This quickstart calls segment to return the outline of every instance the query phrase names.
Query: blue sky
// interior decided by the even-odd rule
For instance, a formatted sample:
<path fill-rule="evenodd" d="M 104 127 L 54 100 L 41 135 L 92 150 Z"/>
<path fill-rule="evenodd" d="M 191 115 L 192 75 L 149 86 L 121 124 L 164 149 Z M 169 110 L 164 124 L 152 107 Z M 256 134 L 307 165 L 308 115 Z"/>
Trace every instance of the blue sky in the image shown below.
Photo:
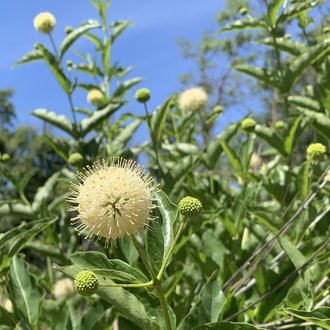
<path fill-rule="evenodd" d="M 110 21 L 128 19 L 133 21 L 134 25 L 126 31 L 114 46 L 112 58 L 125 66 L 134 65 L 133 76 L 143 77 L 144 81 L 138 87 L 148 87 L 152 92 L 152 98 L 149 105 L 151 109 L 162 103 L 172 92 L 177 91 L 181 88 L 178 77 L 192 65 L 182 58 L 176 41 L 178 37 L 184 37 L 198 43 L 203 30 L 216 30 L 215 14 L 221 7 L 221 1 L 211 0 L 169 0 L 165 1 L 157 0 L 113 0 L 109 10 L 109 17 Z M 40 12 L 49 11 L 56 17 L 57 23 L 54 33 L 54 40 L 58 45 L 65 36 L 64 29 L 68 24 L 74 27 L 91 18 L 96 18 L 96 12 L 88 0 L 42 0 L 18 0 L 14 1 L 1 1 L 0 8 L 0 37 L 3 45 L 0 60 L 0 88 L 14 88 L 16 92 L 13 99 L 18 117 L 17 124 L 31 124 L 37 127 L 41 127 L 41 122 L 30 114 L 35 108 L 45 108 L 58 113 L 69 114 L 67 100 L 45 63 L 37 62 L 13 68 L 14 63 L 27 52 L 33 49 L 34 43 L 41 42 L 50 47 L 48 38 L 33 29 L 33 19 Z M 142 111 L 134 101 L 127 106 L 127 111 L 133 112 Z M 87 106 L 84 94 L 74 101 L 80 106 Z M 87 50 L 88 41 L 77 43 L 77 47 L 81 50 Z"/>

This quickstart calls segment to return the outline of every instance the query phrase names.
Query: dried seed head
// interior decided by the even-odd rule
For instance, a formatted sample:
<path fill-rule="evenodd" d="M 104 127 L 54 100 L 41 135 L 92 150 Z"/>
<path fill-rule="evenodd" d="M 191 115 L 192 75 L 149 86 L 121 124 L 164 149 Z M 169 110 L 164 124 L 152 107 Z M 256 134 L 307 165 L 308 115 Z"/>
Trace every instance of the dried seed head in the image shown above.
<path fill-rule="evenodd" d="M 97 161 L 91 166 L 86 168 L 77 175 L 82 182 L 77 185 L 72 183 L 72 194 L 67 201 L 77 205 L 70 209 L 78 211 L 78 215 L 71 220 L 79 225 L 75 228 L 81 233 L 86 230 L 89 232 L 87 238 L 101 237 L 105 237 L 108 241 L 122 236 L 134 234 L 140 229 L 145 226 L 151 218 L 150 212 L 155 206 L 153 202 L 156 187 L 153 180 L 149 175 L 144 173 L 142 167 L 131 160 L 125 160 L 120 158 L 112 160 L 110 164 L 104 161 Z"/>

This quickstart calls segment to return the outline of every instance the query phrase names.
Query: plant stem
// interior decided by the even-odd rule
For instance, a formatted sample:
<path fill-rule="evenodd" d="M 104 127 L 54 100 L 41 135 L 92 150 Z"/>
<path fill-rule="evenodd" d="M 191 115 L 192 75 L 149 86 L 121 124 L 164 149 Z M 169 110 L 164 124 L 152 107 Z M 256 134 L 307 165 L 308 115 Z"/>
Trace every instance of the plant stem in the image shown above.
<path fill-rule="evenodd" d="M 59 54 L 55 43 L 53 37 L 51 33 L 48 34 L 52 47 L 53 47 L 53 48 L 56 60 L 57 61 L 59 61 L 60 57 L 59 59 Z"/>
<path fill-rule="evenodd" d="M 122 284 L 116 283 L 110 284 L 104 283 L 100 283 L 100 286 L 105 287 L 117 287 L 128 288 L 132 288 L 147 287 L 155 285 L 153 281 L 148 281 L 150 282 L 142 283 L 138 283 Z"/>
<path fill-rule="evenodd" d="M 161 280 L 164 272 L 167 266 L 169 260 L 172 254 L 174 248 L 183 230 L 185 225 L 185 220 L 181 221 L 180 226 L 174 239 L 163 262 L 160 270 L 157 276 L 158 280 Z"/>
<path fill-rule="evenodd" d="M 155 289 L 156 289 L 159 301 L 162 309 L 165 322 L 167 330 L 172 330 L 167 305 L 164 294 L 161 287 L 161 281 L 157 278 L 147 257 L 144 252 L 139 243 L 136 239 L 134 235 L 131 235 L 131 238 L 135 247 L 137 250 L 140 256 L 152 279 L 152 284 Z"/>

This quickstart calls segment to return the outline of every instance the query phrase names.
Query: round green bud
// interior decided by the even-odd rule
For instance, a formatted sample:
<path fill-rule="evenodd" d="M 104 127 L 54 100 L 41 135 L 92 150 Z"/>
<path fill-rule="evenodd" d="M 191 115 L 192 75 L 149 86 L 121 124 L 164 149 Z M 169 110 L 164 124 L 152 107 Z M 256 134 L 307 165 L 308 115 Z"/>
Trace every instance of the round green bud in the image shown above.
<path fill-rule="evenodd" d="M 319 143 L 314 143 L 309 145 L 306 151 L 307 155 L 307 159 L 314 160 L 322 158 L 325 153 L 326 153 L 326 148 L 323 144 Z"/>
<path fill-rule="evenodd" d="M 283 121 L 280 120 L 276 122 L 275 123 L 274 125 L 276 129 L 281 130 L 283 129 L 288 125 Z"/>
<path fill-rule="evenodd" d="M 179 203 L 178 205 L 178 209 L 181 214 L 185 216 L 192 216 L 196 215 L 201 212 L 202 208 L 202 206 L 201 202 L 197 199 L 193 197 L 189 196 L 185 196 L 187 197 L 182 198 Z"/>
<path fill-rule="evenodd" d="M 250 118 L 245 118 L 241 123 L 240 127 L 242 127 L 240 128 L 247 132 L 253 132 L 257 123 L 256 122 L 254 119 Z"/>
<path fill-rule="evenodd" d="M 6 162 L 10 160 L 11 157 L 10 156 L 8 153 L 5 153 L 1 155 L 1 160 L 2 162 Z"/>
<path fill-rule="evenodd" d="M 76 152 L 74 153 L 69 156 L 68 163 L 75 166 L 80 165 L 82 164 L 84 159 L 82 155 L 80 153 Z"/>
<path fill-rule="evenodd" d="M 324 33 L 329 33 L 330 31 L 330 26 L 327 26 L 323 28 L 322 31 Z"/>
<path fill-rule="evenodd" d="M 216 105 L 214 108 L 214 112 L 218 114 L 221 114 L 223 111 L 223 107 L 220 105 Z"/>
<path fill-rule="evenodd" d="M 66 26 L 65 29 L 65 33 L 68 34 L 69 34 L 74 30 L 72 26 Z"/>
<path fill-rule="evenodd" d="M 95 293 L 99 285 L 99 282 L 94 272 L 86 270 L 81 270 L 76 276 L 74 280 L 74 283 L 76 291 L 80 294 L 84 296 L 90 296 L 91 294 Z"/>
<path fill-rule="evenodd" d="M 244 16 L 248 13 L 248 9 L 245 7 L 241 7 L 239 11 L 239 13 L 243 16 Z"/>
<path fill-rule="evenodd" d="M 149 89 L 145 88 L 140 88 L 135 94 L 135 98 L 138 102 L 143 103 L 145 103 L 150 99 L 151 95 Z"/>

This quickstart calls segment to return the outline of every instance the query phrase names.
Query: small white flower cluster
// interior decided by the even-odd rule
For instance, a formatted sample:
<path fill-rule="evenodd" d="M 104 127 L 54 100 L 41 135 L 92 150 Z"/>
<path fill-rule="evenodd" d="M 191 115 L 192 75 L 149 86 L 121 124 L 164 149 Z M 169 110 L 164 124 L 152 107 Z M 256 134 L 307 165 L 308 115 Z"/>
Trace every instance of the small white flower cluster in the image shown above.
<path fill-rule="evenodd" d="M 144 173 L 143 168 L 131 160 L 120 159 L 113 160 L 110 164 L 104 161 L 97 161 L 90 167 L 86 167 L 83 172 L 78 173 L 81 184 L 72 184 L 72 194 L 67 200 L 75 205 L 70 211 L 78 211 L 78 215 L 70 220 L 77 225 L 76 229 L 80 234 L 86 231 L 88 232 L 86 238 L 92 239 L 97 236 L 105 237 L 108 241 L 122 236 L 134 234 L 141 228 L 151 219 L 150 212 L 155 206 L 153 203 L 153 193 L 156 188 L 153 181 L 152 177 Z"/>
<path fill-rule="evenodd" d="M 194 112 L 202 109 L 206 106 L 208 99 L 207 93 L 201 88 L 197 87 L 186 90 L 182 93 L 179 98 L 179 106 L 184 110 L 188 110 Z"/>

